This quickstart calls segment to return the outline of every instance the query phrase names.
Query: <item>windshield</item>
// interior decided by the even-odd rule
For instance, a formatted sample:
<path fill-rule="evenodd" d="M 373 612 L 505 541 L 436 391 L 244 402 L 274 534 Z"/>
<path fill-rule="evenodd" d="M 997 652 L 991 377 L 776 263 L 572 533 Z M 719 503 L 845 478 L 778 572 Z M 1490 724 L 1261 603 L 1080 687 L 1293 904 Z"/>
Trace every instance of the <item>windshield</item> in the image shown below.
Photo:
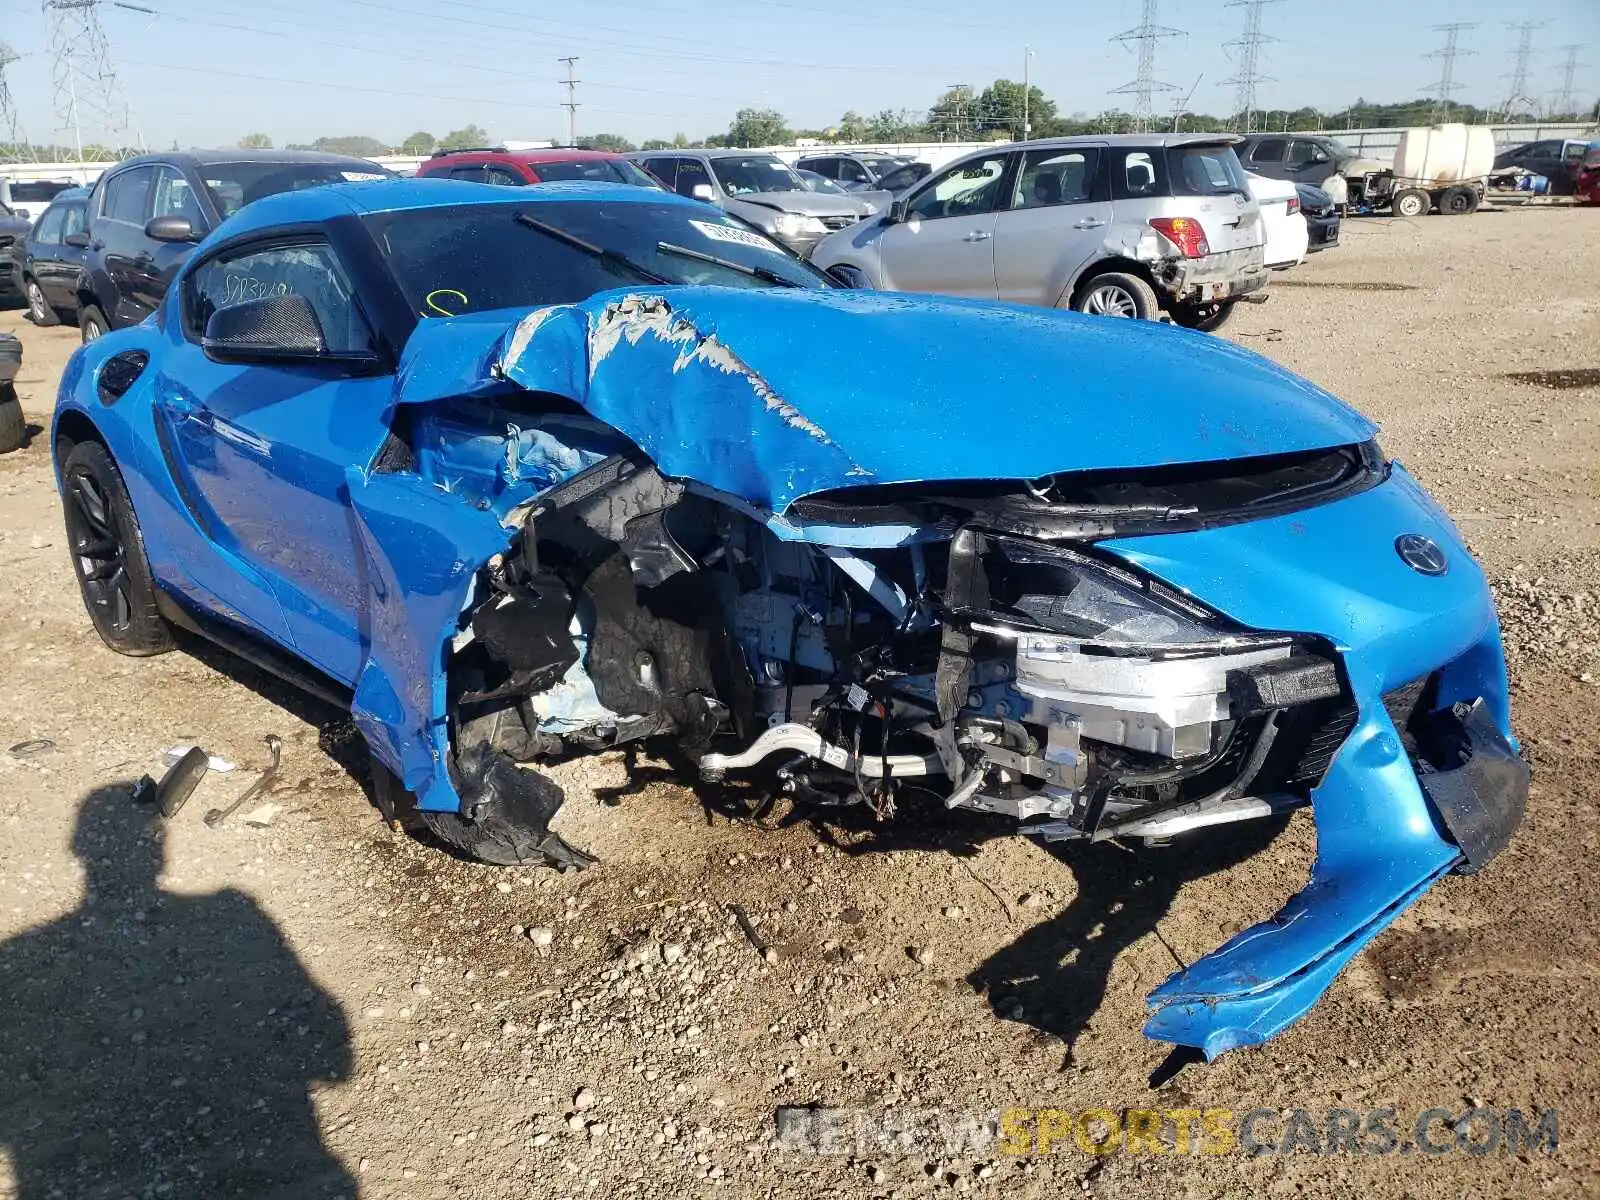
<path fill-rule="evenodd" d="M 203 164 L 200 170 L 207 188 L 220 214 L 226 218 L 250 202 L 271 195 L 330 183 L 366 181 L 392 177 L 392 173 L 374 164 L 365 164 L 353 159 L 349 164 L 259 161 Z"/>
<path fill-rule="evenodd" d="M 587 159 L 567 161 L 538 161 L 528 164 L 541 182 L 583 180 L 626 184 L 654 188 L 659 186 L 650 176 L 625 159 Z"/>
<path fill-rule="evenodd" d="M 786 286 L 821 288 L 832 286 L 825 276 L 743 222 L 705 206 L 644 200 L 636 202 L 553 201 L 419 209 L 372 215 L 365 219 L 414 311 L 421 317 L 453 316 L 466 312 L 575 303 L 603 290 L 651 282 L 650 276 L 681 284 L 755 288 Z M 589 245 L 588 251 L 518 220 L 518 213 Z M 682 254 L 682 249 L 729 262 L 733 267 Z M 780 278 L 783 284 L 747 273 L 749 268 Z M 602 258 L 591 250 L 611 252 Z"/>
<path fill-rule="evenodd" d="M 886 156 L 878 156 L 856 155 L 857 159 L 871 171 L 874 176 L 880 176 L 897 169 L 905 164 L 905 160 Z"/>
<path fill-rule="evenodd" d="M 1231 145 L 1202 145 L 1178 146 L 1167 151 L 1172 194 L 1176 196 L 1202 196 L 1234 193 L 1249 194 L 1243 169 Z"/>
<path fill-rule="evenodd" d="M 1341 160 L 1361 157 L 1360 153 L 1336 139 L 1329 138 L 1324 140 L 1324 145 L 1332 156 L 1336 159 Z"/>
<path fill-rule="evenodd" d="M 795 173 L 801 178 L 806 188 L 814 192 L 829 194 L 848 195 L 848 190 L 832 180 L 815 172 L 806 170 L 800 170 Z"/>
<path fill-rule="evenodd" d="M 731 196 L 775 192 L 806 190 L 805 185 L 790 167 L 772 155 L 754 154 L 746 156 L 714 157 L 710 161 L 712 169 L 725 192 Z"/>

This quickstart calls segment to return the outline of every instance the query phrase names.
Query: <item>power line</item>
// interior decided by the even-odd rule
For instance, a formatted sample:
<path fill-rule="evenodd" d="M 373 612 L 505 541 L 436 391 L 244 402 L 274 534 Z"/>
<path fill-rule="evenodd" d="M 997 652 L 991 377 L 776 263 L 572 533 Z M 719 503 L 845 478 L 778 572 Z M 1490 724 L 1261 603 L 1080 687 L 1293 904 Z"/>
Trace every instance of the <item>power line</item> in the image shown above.
<path fill-rule="evenodd" d="M 1235 76 L 1221 83 L 1235 85 L 1235 119 L 1238 131 L 1247 134 L 1254 132 L 1254 117 L 1256 89 L 1259 83 L 1272 81 L 1272 77 L 1261 74 L 1259 70 L 1259 52 L 1262 44 L 1278 40 L 1263 34 L 1261 27 L 1262 11 L 1266 4 L 1280 2 L 1280 0 L 1229 0 L 1225 7 L 1241 7 L 1245 9 L 1245 23 L 1242 35 L 1239 39 L 1225 44 L 1225 49 L 1237 50 L 1239 67 Z"/>
<path fill-rule="evenodd" d="M 1148 132 L 1153 118 L 1153 97 L 1155 93 L 1177 91 L 1176 85 L 1156 80 L 1154 76 L 1155 49 L 1162 40 L 1185 35 L 1185 31 L 1157 24 L 1158 0 L 1143 0 L 1141 25 L 1114 36 L 1111 41 L 1138 44 L 1138 73 L 1134 81 L 1110 90 L 1112 95 L 1132 94 L 1135 99 L 1133 114 L 1136 132 Z"/>
<path fill-rule="evenodd" d="M 1445 45 L 1425 57 L 1442 60 L 1441 78 L 1430 86 L 1436 97 L 1432 115 L 1436 122 L 1446 120 L 1449 115 L 1452 94 L 1463 86 L 1455 82 L 1454 71 L 1456 61 L 1459 57 L 1471 55 L 1476 52 L 1459 47 L 1459 38 L 1461 33 L 1476 27 L 1476 23 L 1459 22 L 1434 26 L 1434 30 L 1445 34 Z"/>
<path fill-rule="evenodd" d="M 579 56 L 565 56 L 556 60 L 566 64 L 567 72 L 565 83 L 567 98 L 562 107 L 566 109 L 567 117 L 567 145 L 576 145 L 576 110 L 579 105 L 575 100 L 575 89 L 578 82 L 573 76 L 573 68 Z"/>
<path fill-rule="evenodd" d="M 1501 120 L 1509 120 L 1514 110 L 1537 115 L 1538 102 L 1529 95 L 1527 80 L 1532 48 L 1532 34 L 1544 26 L 1545 22 L 1525 21 L 1518 23 L 1508 23 L 1508 29 L 1519 34 L 1517 45 L 1513 53 L 1513 69 L 1510 75 L 1510 85 L 1505 98 L 1500 107 Z"/>
<path fill-rule="evenodd" d="M 1562 66 L 1563 82 L 1552 106 L 1551 114 L 1574 114 L 1577 109 L 1577 98 L 1575 88 L 1576 75 L 1581 66 L 1577 57 L 1580 50 L 1584 49 L 1586 44 L 1578 43 L 1565 45 L 1558 48 L 1565 56 Z"/>
<path fill-rule="evenodd" d="M 82 131 L 85 119 L 119 148 L 128 127 L 128 110 L 112 62 L 109 44 L 99 18 L 99 8 L 108 3 L 115 7 L 153 15 L 153 10 L 119 0 L 41 0 L 50 24 L 54 95 L 59 130 L 72 132 L 80 161 L 84 155 Z"/>

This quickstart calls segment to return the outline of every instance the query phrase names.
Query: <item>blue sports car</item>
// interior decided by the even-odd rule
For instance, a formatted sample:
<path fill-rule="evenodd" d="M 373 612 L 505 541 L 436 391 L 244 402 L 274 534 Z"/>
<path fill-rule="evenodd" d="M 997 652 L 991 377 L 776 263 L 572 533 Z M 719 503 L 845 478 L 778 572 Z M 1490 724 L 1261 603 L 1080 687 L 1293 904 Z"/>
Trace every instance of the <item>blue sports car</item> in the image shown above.
<path fill-rule="evenodd" d="M 1305 381 L 1218 338 L 1137 322 L 978 302 L 844 290 L 740 221 L 696 201 L 622 185 L 560 184 L 519 190 L 423 179 L 325 186 L 252 203 L 197 247 L 153 318 L 80 349 L 64 374 L 52 434 L 74 563 L 90 617 L 112 649 L 141 656 L 170 648 L 174 626 L 195 630 L 349 708 L 390 788 L 443 840 L 490 863 L 589 862 L 548 828 L 562 792 L 531 764 L 645 738 L 669 738 L 705 780 L 752 780 L 805 802 L 979 810 L 1049 840 L 1228 838 L 1239 823 L 1311 805 L 1320 849 L 1310 884 L 1281 911 L 1174 976 L 1152 993 L 1148 1035 L 1212 1055 L 1270 1037 L 1304 1013 L 1355 953 L 1442 876 L 1476 869 L 1503 847 L 1521 818 L 1530 777 L 1511 737 L 1499 626 L 1484 579 L 1446 515 L 1377 445 L 1370 421 Z"/>

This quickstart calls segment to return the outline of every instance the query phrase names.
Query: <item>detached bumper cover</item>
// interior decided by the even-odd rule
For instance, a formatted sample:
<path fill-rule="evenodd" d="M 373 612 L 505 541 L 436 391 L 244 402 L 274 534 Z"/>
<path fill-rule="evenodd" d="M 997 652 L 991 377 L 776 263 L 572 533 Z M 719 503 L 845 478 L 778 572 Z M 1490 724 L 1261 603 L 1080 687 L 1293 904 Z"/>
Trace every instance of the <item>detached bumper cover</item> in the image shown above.
<path fill-rule="evenodd" d="M 1252 627 L 1318 633 L 1340 651 L 1357 707 L 1357 721 L 1312 797 L 1319 853 L 1308 885 L 1273 917 L 1245 930 L 1150 993 L 1147 1037 L 1201 1049 L 1209 1060 L 1230 1049 L 1264 1042 L 1306 1013 L 1347 962 L 1436 881 L 1464 863 L 1471 870 L 1504 845 L 1522 814 L 1529 778 L 1510 738 L 1503 652 L 1486 582 L 1445 515 L 1398 466 L 1390 482 L 1345 501 L 1281 518 L 1197 533 L 1108 543 L 1115 551 Z M 1458 767 L 1420 776 L 1382 700 L 1385 693 L 1428 676 L 1436 678 L 1436 719 L 1460 722 Z M 1393 548 L 1397 536 L 1421 533 L 1446 549 L 1447 573 L 1429 578 L 1405 566 Z"/>

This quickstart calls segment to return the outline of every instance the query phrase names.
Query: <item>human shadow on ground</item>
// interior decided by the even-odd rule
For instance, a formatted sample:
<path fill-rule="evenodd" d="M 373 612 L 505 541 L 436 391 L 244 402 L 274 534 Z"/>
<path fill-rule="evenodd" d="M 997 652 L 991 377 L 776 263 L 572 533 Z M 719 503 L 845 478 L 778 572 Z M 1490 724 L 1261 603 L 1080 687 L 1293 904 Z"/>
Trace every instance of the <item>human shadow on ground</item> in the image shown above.
<path fill-rule="evenodd" d="M 310 1094 L 313 1084 L 348 1078 L 353 1060 L 349 1030 L 338 1003 L 319 990 L 269 917 L 246 894 L 230 889 L 203 895 L 179 895 L 160 888 L 165 832 L 154 812 L 134 805 L 129 784 L 93 789 L 80 805 L 72 849 L 86 867 L 86 896 L 75 911 L 0 944 L 0 1143 L 12 1162 L 19 1200 L 249 1197 L 253 1200 L 315 1200 L 356 1195 L 356 1183 L 323 1144 Z"/>

